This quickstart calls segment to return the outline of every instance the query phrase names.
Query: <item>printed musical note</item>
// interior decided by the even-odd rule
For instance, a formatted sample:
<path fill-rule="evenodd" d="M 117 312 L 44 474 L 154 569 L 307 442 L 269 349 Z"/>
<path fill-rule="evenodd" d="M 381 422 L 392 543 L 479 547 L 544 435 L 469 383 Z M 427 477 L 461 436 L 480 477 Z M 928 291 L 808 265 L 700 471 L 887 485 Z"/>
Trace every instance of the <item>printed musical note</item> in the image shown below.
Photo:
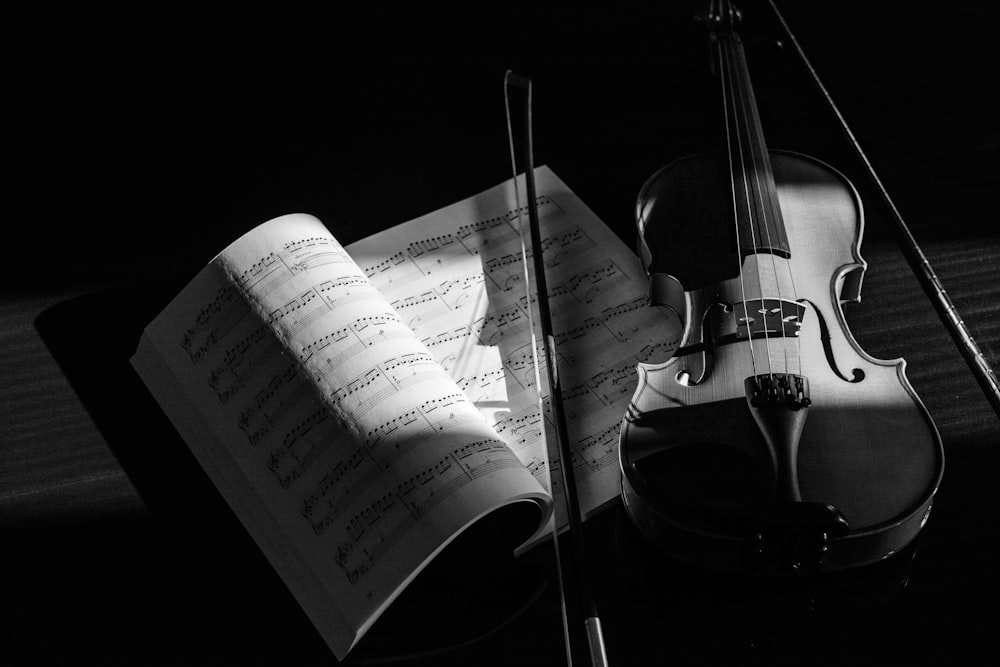
<path fill-rule="evenodd" d="M 504 469 L 518 467 L 523 465 L 501 440 L 487 438 L 461 445 L 411 476 L 400 481 L 393 490 L 382 494 L 344 522 L 346 537 L 338 544 L 335 562 L 344 569 L 349 580 L 354 584 L 384 552 L 387 544 L 411 528 L 419 518 L 427 515 L 457 491 L 478 479 Z M 303 516 L 312 516 L 316 502 L 344 473 L 351 466 L 351 462 L 341 462 L 336 470 L 337 478 L 324 477 L 324 490 L 319 494 L 313 494 L 303 508 Z M 313 528 L 318 534 L 337 519 L 328 514 L 320 523 L 314 523 Z M 355 558 L 359 551 L 364 553 L 359 564 Z M 356 455 L 351 461 L 359 461 L 361 457 Z"/>
<path fill-rule="evenodd" d="M 313 237 L 285 243 L 280 251 L 269 253 L 250 265 L 235 278 L 236 283 L 245 293 L 255 295 L 256 300 L 263 300 L 290 280 L 298 273 L 307 272 L 312 269 L 331 264 L 353 263 L 351 259 L 334 239 L 327 237 Z"/>
<path fill-rule="evenodd" d="M 612 425 L 599 432 L 589 436 L 580 441 L 574 448 L 580 459 L 574 462 L 577 467 L 584 466 L 588 467 L 591 473 L 596 473 L 609 465 L 617 464 L 618 425 Z"/>
<path fill-rule="evenodd" d="M 363 448 L 359 447 L 348 456 L 341 460 L 321 477 L 309 495 L 305 496 L 301 502 L 300 513 L 309 524 L 314 534 L 318 536 L 331 526 L 336 524 L 351 507 L 353 499 L 360 497 L 369 489 L 382 472 L 367 455 Z"/>
<path fill-rule="evenodd" d="M 358 447 L 347 457 L 341 460 L 328 472 L 321 477 L 313 492 L 302 500 L 301 511 L 302 516 L 308 519 L 313 516 L 319 503 L 335 490 L 340 482 L 349 474 L 358 468 L 365 459 L 365 453 L 363 449 Z M 336 507 L 338 503 L 330 499 L 327 504 L 332 508 Z"/>
<path fill-rule="evenodd" d="M 346 276 L 322 282 L 318 285 L 318 289 L 332 309 L 341 307 L 349 303 L 364 300 L 371 300 L 379 297 L 378 291 L 366 280 L 358 276 Z"/>
<path fill-rule="evenodd" d="M 459 242 L 453 234 L 450 233 L 421 239 L 410 243 L 406 248 L 406 253 L 424 276 L 443 270 L 446 266 L 446 262 L 450 263 L 452 255 L 459 254 L 469 255 L 469 250 Z"/>
<path fill-rule="evenodd" d="M 272 450 L 269 455 L 267 467 L 277 478 L 282 488 L 288 488 L 315 462 L 328 446 L 336 427 L 330 422 L 328 408 L 322 407 L 287 432 L 280 445 Z"/>
<path fill-rule="evenodd" d="M 291 563 L 332 597 L 346 622 L 341 635 L 355 637 L 447 536 L 498 506 L 495 491 L 544 504 L 549 468 L 543 452 L 546 421 L 538 406 L 539 390 L 528 366 L 530 301 L 519 299 L 527 288 L 518 232 L 527 209 L 514 210 L 508 185 L 482 197 L 361 242 L 371 244 L 358 265 L 314 217 L 284 216 L 252 230 L 221 253 L 148 330 L 151 357 L 142 364 L 154 378 L 168 367 L 197 410 L 180 409 L 178 426 L 208 469 L 256 538 L 276 549 L 279 568 Z M 608 261 L 624 264 L 586 220 L 587 214 L 559 183 L 538 197 L 548 266 L 559 272 L 551 281 L 559 304 L 590 300 L 588 316 L 600 318 L 601 311 L 636 297 L 625 290 L 611 301 L 600 288 L 616 279 Z M 574 457 L 600 463 L 603 442 Z M 596 391 L 611 392 L 613 379 L 587 386 L 597 405 Z M 584 435 L 600 432 L 589 414 L 580 419 Z M 576 363 L 573 354 L 559 352 L 564 361 Z M 595 374 L 591 368 L 578 383 Z"/>
<path fill-rule="evenodd" d="M 529 329 L 529 319 L 527 314 L 520 304 L 516 303 L 497 312 L 490 313 L 483 317 L 478 319 L 473 323 L 472 330 L 484 345 L 493 346 L 497 345 L 500 339 L 506 337 L 515 337 Z"/>
<path fill-rule="evenodd" d="M 563 399 L 567 402 L 584 398 L 590 398 L 603 405 L 611 405 L 624 399 L 630 398 L 635 389 L 634 383 L 635 371 L 635 362 L 630 359 L 618 365 L 603 369 L 594 374 L 584 382 L 566 387 L 562 392 Z"/>
<path fill-rule="evenodd" d="M 227 349 L 220 363 L 209 373 L 208 384 L 215 392 L 221 403 L 225 403 L 239 392 L 245 385 L 249 375 L 258 367 L 258 361 L 274 353 L 278 343 L 267 327 L 261 325 Z"/>
<path fill-rule="evenodd" d="M 354 357 L 365 349 L 382 342 L 396 338 L 403 338 L 410 334 L 409 330 L 395 313 L 387 312 L 359 318 L 332 332 L 302 345 L 301 349 L 302 363 L 307 364 L 320 381 L 337 369 L 346 361 Z M 324 354 L 314 359 L 320 352 Z"/>
<path fill-rule="evenodd" d="M 498 395 L 497 388 L 499 384 L 509 392 L 523 391 L 524 387 L 516 377 L 511 378 L 512 382 L 507 383 L 507 371 L 502 365 L 478 373 L 456 378 L 455 382 L 462 391 L 474 404 Z"/>
<path fill-rule="evenodd" d="M 334 562 L 343 569 L 350 584 L 356 584 L 400 538 L 404 534 L 416 524 L 416 518 L 408 512 L 394 492 L 388 492 L 377 499 L 354 516 L 347 524 L 347 536 L 336 549 Z"/>
<path fill-rule="evenodd" d="M 296 273 L 306 272 L 324 266 L 336 264 L 345 264 L 352 265 L 353 261 L 347 253 L 335 242 L 328 238 L 316 237 L 285 244 L 284 248 L 283 259 L 291 272 Z"/>
<path fill-rule="evenodd" d="M 461 278 L 446 280 L 435 286 L 434 291 L 438 298 L 452 310 L 459 310 L 468 303 L 479 298 L 485 276 L 481 272 Z"/>
<path fill-rule="evenodd" d="M 455 268 L 424 277 L 408 272 L 405 280 L 384 281 L 371 273 L 373 283 L 418 330 L 420 339 L 470 397 L 479 402 L 498 434 L 526 463 L 545 459 L 543 434 L 548 425 L 537 407 L 537 391 L 547 396 L 544 365 L 536 371 L 533 364 L 543 356 L 532 356 L 528 313 L 537 309 L 536 294 L 525 295 L 523 251 L 518 233 L 519 212 L 512 209 L 501 214 L 435 228 L 432 234 L 415 228 L 410 236 L 397 231 L 378 240 L 389 252 L 420 256 L 423 262 L 445 253 Z M 551 197 L 540 208 L 544 254 L 560 376 L 566 399 L 578 417 L 570 428 L 574 443 L 620 425 L 622 405 L 634 391 L 636 362 L 668 357 L 676 345 L 660 337 L 661 314 L 647 306 L 647 287 L 636 258 L 601 226 L 577 210 L 571 214 Z M 489 374 L 490 365 L 464 366 L 472 349 L 497 347 L 505 379 Z M 603 479 L 613 478 L 619 473 L 613 462 L 601 458 Z M 587 510 L 608 502 L 610 495 L 585 499 Z M 461 260 L 452 241 L 457 240 L 473 257 Z M 458 313 L 456 306 L 467 304 L 480 308 Z M 543 379 L 543 387 L 535 387 L 536 376 Z M 506 410 L 496 407 L 506 397 Z M 603 485 L 602 489 L 615 487 L 614 481 Z"/>
<path fill-rule="evenodd" d="M 271 431 L 275 424 L 276 417 L 286 403 L 292 404 L 308 395 L 309 389 L 307 384 L 301 381 L 298 365 L 288 362 L 283 370 L 272 377 L 267 384 L 255 394 L 252 402 L 240 412 L 237 422 L 238 427 L 244 432 L 250 444 L 255 445 Z"/>
<path fill-rule="evenodd" d="M 348 412 L 356 416 L 362 416 L 385 399 L 399 392 L 422 382 L 437 380 L 447 380 L 448 376 L 432 357 L 426 354 L 415 353 L 391 358 L 366 371 L 338 388 L 331 394 L 334 404 L 340 405 Z"/>
<path fill-rule="evenodd" d="M 423 402 L 415 407 L 376 426 L 366 433 L 364 443 L 381 467 L 389 467 L 410 449 L 438 433 L 466 423 L 474 423 L 483 421 L 481 414 L 463 393 L 458 392 Z"/>
<path fill-rule="evenodd" d="M 440 297 L 432 290 L 413 296 L 409 296 L 403 299 L 394 301 L 391 305 L 397 312 L 404 309 L 418 307 L 424 304 L 437 301 Z M 427 310 L 425 306 L 420 310 Z"/>
<path fill-rule="evenodd" d="M 198 363 L 216 344 L 227 336 L 250 311 L 240 297 L 238 291 L 231 284 L 219 288 L 213 299 L 198 311 L 191 326 L 182 334 L 181 346 L 188 354 L 192 363 Z"/>
<path fill-rule="evenodd" d="M 445 344 L 454 341 L 468 338 L 474 335 L 473 330 L 468 326 L 462 326 L 450 331 L 441 332 L 432 337 L 428 337 L 420 340 L 427 348 L 431 348 Z"/>
<path fill-rule="evenodd" d="M 527 216 L 528 208 L 525 204 L 518 209 L 513 209 L 496 216 L 461 225 L 457 228 L 456 236 L 471 254 L 478 254 L 487 247 L 504 246 L 514 243 L 519 243 L 519 217 Z M 561 212 L 558 206 L 552 199 L 545 195 L 541 195 L 536 198 L 536 203 L 540 216 Z"/>
<path fill-rule="evenodd" d="M 535 441 L 541 437 L 543 428 L 542 418 L 536 405 L 527 405 L 516 412 L 510 413 L 495 422 L 493 426 L 497 433 L 509 443 L 514 451 L 518 451 L 526 445 Z"/>
<path fill-rule="evenodd" d="M 310 288 L 281 307 L 271 312 L 269 320 L 272 324 L 288 318 L 287 335 L 293 337 L 318 319 L 332 310 L 331 305 L 317 293 L 316 288 Z"/>
<path fill-rule="evenodd" d="M 522 465 L 502 441 L 494 439 L 484 439 L 464 445 L 413 476 L 402 481 L 397 488 L 398 494 L 417 517 L 425 516 L 437 505 L 455 492 L 475 479 L 504 468 Z"/>
<path fill-rule="evenodd" d="M 636 354 L 637 361 L 648 363 L 658 363 L 666 361 L 673 353 L 677 348 L 680 342 L 680 337 L 674 337 L 668 340 L 662 340 L 644 345 Z"/>
<path fill-rule="evenodd" d="M 402 250 L 393 254 L 380 262 L 363 268 L 365 274 L 371 281 L 388 282 L 392 282 L 393 278 L 398 276 L 401 272 L 407 275 L 415 274 L 420 275 L 419 270 Z"/>
<path fill-rule="evenodd" d="M 292 275 L 288 268 L 276 253 L 271 252 L 246 268 L 236 280 L 236 284 L 246 292 L 253 291 L 265 296 L 290 279 Z"/>

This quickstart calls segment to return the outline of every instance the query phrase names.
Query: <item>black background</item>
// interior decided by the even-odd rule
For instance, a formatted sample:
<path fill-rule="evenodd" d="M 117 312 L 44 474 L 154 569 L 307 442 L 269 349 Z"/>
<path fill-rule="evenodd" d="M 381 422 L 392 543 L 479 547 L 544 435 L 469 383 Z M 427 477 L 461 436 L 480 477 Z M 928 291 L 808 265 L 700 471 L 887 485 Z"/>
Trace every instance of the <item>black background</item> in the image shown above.
<path fill-rule="evenodd" d="M 244 229 L 274 215 L 298 209 L 318 215 L 349 241 L 484 189 L 508 176 L 501 77 L 508 67 L 535 80 L 537 164 L 550 164 L 612 228 L 631 241 L 632 209 L 636 190 L 654 169 L 676 156 L 705 150 L 722 137 L 717 122 L 717 82 L 709 75 L 705 32 L 691 20 L 699 3 L 665 3 L 665 7 L 636 14 L 623 8 L 568 12 L 538 7 L 467 13 L 428 9 L 295 11 L 185 12 L 165 7 L 122 13 L 36 11 L 9 14 L 3 25 L 7 228 L 15 241 L 29 244 L 42 229 L 49 229 L 46 271 L 16 272 L 12 279 L 21 285 L 78 280 L 81 273 L 114 279 L 123 265 L 156 280 L 164 258 L 188 252 L 194 268 Z M 916 13 L 901 3 L 795 3 L 786 10 L 801 40 L 913 228 L 937 236 L 991 233 L 990 212 L 995 210 L 998 138 L 993 68 L 998 60 L 992 10 L 979 3 L 952 3 L 933 12 Z M 861 172 L 790 48 L 774 50 L 770 42 L 781 36 L 766 4 L 751 5 L 744 29 L 769 144 L 814 155 L 853 176 Z M 155 246 L 127 252 L 145 239 L 156 239 Z M 870 241 L 884 232 L 874 224 L 866 232 Z"/>
<path fill-rule="evenodd" d="M 566 12 L 526 4 L 454 11 L 369 5 L 350 9 L 205 11 L 162 6 L 128 10 L 5 10 L 0 33 L 3 86 L 3 257 L 0 292 L 12 311 L 32 318 L 30 303 L 54 304 L 32 322 L 52 358 L 4 350 L 16 376 L 5 387 L 8 416 L 24 410 L 57 427 L 11 432 L 3 517 L 3 650 L 15 664 L 101 658 L 113 664 L 212 660 L 324 662 L 329 654 L 304 616 L 124 365 L 142 325 L 215 254 L 244 231 L 278 214 L 312 212 L 345 244 L 484 190 L 510 177 L 502 88 L 508 67 L 534 81 L 536 163 L 548 165 L 631 246 L 635 195 L 651 173 L 670 160 L 720 145 L 717 84 L 709 72 L 705 31 L 690 19 L 699 5 L 685 2 L 639 11 L 622 6 Z M 996 421 L 895 248 L 893 228 L 835 122 L 781 34 L 764 3 L 747 3 L 744 35 L 768 144 L 813 155 L 843 171 L 857 185 L 867 206 L 865 301 L 847 314 L 864 349 L 877 357 L 907 357 L 910 378 L 939 426 L 949 458 L 937 510 L 919 546 L 907 587 L 866 581 L 867 573 L 835 586 L 866 593 L 816 611 L 818 594 L 745 592 L 742 584 L 665 565 L 668 577 L 642 590 L 658 599 L 625 591 L 648 562 L 627 560 L 618 548 L 630 535 L 614 509 L 593 524 L 612 657 L 622 663 L 654 654 L 692 664 L 782 662 L 881 664 L 895 656 L 959 658 L 991 645 L 993 614 L 979 604 L 997 598 L 991 546 L 996 524 Z M 990 360 L 1000 362 L 998 190 L 997 9 L 988 3 L 953 2 L 927 9 L 907 3 L 787 3 L 786 16 Z M 457 621 L 468 608 L 495 622 L 533 594 L 539 571 L 500 560 L 487 576 L 456 582 L 434 570 L 354 658 L 380 655 L 380 642 L 409 651 L 405 628 L 420 613 L 428 646 L 448 645 L 480 632 Z M 504 663 L 522 646 L 540 661 L 560 659 L 559 626 L 550 587 L 518 622 L 476 645 L 429 662 L 477 658 Z M 84 418 L 64 406 L 73 401 L 33 379 L 34 363 L 58 363 L 87 411 Z M 124 470 L 127 480 L 103 484 L 90 470 Z M 470 548 L 449 557 L 459 563 L 486 556 Z M 692 581 L 714 592 L 699 598 Z M 96 289 L 96 297 L 61 300 Z"/>

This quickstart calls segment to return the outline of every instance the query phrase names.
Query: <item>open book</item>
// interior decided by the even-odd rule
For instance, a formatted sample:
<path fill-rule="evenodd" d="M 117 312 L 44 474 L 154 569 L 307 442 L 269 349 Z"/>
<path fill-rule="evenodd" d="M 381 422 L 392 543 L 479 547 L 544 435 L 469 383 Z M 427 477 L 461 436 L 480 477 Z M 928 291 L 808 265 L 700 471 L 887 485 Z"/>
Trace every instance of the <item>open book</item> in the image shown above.
<path fill-rule="evenodd" d="M 189 447 L 286 583 L 337 657 L 342 659 L 391 602 L 437 553 L 473 522 L 510 503 L 527 502 L 539 508 L 524 549 L 542 539 L 553 515 L 552 493 L 559 494 L 546 449 L 546 399 L 531 330 L 532 296 L 527 284 L 513 180 L 481 194 L 343 248 L 317 218 L 299 214 L 278 217 L 255 228 L 220 253 L 145 330 L 132 363 Z M 635 363 L 666 360 L 678 341 L 663 339 L 662 314 L 646 306 L 646 282 L 636 257 L 549 169 L 535 170 L 543 245 L 564 397 L 582 509 L 587 516 L 618 497 L 620 486 L 617 445 L 620 420 L 635 387 Z"/>

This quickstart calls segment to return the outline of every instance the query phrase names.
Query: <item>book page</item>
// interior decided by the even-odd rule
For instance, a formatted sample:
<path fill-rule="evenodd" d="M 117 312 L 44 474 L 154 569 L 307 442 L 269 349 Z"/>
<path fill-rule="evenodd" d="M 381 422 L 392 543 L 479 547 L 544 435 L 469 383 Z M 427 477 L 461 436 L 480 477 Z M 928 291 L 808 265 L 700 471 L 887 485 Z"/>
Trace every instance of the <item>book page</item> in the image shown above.
<path fill-rule="evenodd" d="M 323 225 L 311 216 L 290 214 L 260 225 L 225 250 L 149 325 L 133 363 L 206 470 L 340 659 L 409 581 L 465 526 L 506 503 L 526 500 L 539 506 L 539 524 L 526 532 L 542 530 L 551 510 L 551 499 L 482 414 Z"/>
<path fill-rule="evenodd" d="M 348 251 L 399 314 L 544 487 L 561 494 L 560 476 L 550 469 L 545 440 L 553 443 L 555 430 L 548 410 L 540 407 L 525 286 L 518 213 L 513 180 L 475 196 L 346 246 Z M 647 305 L 648 283 L 637 257 L 549 168 L 536 168 L 536 192 L 556 350 L 581 509 L 586 517 L 620 497 L 619 431 L 624 412 L 637 386 L 636 363 L 667 361 L 679 343 L 679 330 L 674 319 Z M 544 406 L 549 400 L 544 368 L 540 373 Z M 526 196 L 522 175 L 519 195 Z"/>

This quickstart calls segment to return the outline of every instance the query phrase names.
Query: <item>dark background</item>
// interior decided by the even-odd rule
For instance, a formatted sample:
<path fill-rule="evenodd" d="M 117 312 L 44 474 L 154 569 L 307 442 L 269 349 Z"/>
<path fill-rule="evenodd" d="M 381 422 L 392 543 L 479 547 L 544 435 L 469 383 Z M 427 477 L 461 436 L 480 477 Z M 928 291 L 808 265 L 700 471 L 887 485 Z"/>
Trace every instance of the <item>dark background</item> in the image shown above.
<path fill-rule="evenodd" d="M 631 246 L 635 193 L 664 162 L 719 146 L 717 81 L 709 73 L 705 31 L 690 19 L 700 6 L 685 2 L 642 11 L 621 7 L 563 12 L 532 5 L 458 11 L 407 9 L 184 11 L 163 6 L 134 10 L 3 10 L 0 36 L 3 95 L 3 261 L 0 265 L 0 397 L 0 657 L 11 663 L 78 662 L 85 658 L 127 664 L 209 660 L 325 662 L 326 647 L 126 365 L 142 326 L 214 255 L 242 232 L 278 214 L 314 213 L 344 244 L 474 194 L 510 177 L 501 78 L 508 67 L 534 80 L 536 163 L 548 165 Z M 915 549 L 890 567 L 797 589 L 719 578 L 626 549 L 634 539 L 615 508 L 590 524 L 611 655 L 618 665 L 656 654 L 694 664 L 780 662 L 883 664 L 889 659 L 960 658 L 991 646 L 997 591 L 993 544 L 998 518 L 997 421 L 895 246 L 894 228 L 835 122 L 778 29 L 766 4 L 748 1 L 743 34 L 769 146 L 804 152 L 834 165 L 854 182 L 866 204 L 864 301 L 846 309 L 852 329 L 865 351 L 882 358 L 907 357 L 910 380 L 938 425 L 949 458 L 934 514 Z M 917 8 L 910 3 L 784 3 L 787 18 L 991 363 L 1000 364 L 1000 292 L 998 54 L 995 5 L 963 1 Z M 482 634 L 524 606 L 512 622 L 476 644 L 428 659 L 431 664 L 475 658 L 503 663 L 520 654 L 544 662 L 561 658 L 557 604 L 544 562 L 514 563 L 490 554 L 482 537 L 447 556 L 456 569 L 433 568 L 352 656 L 357 660 L 451 645 Z M 460 569 L 476 559 L 491 559 L 487 577 Z"/>

